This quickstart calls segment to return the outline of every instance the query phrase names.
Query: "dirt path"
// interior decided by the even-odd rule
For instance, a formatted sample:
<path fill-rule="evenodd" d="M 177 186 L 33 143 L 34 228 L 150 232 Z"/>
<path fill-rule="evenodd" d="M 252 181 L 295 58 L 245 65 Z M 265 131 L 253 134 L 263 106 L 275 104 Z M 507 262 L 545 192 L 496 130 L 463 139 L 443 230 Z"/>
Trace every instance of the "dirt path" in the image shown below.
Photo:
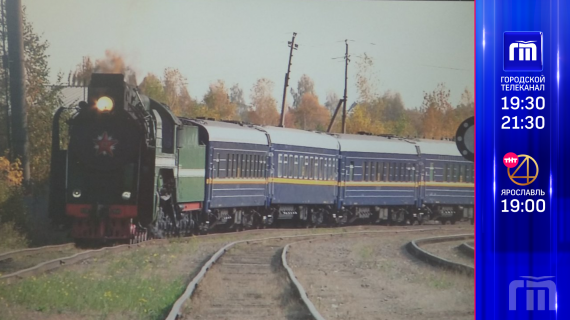
<path fill-rule="evenodd" d="M 291 249 L 288 262 L 307 291 L 310 298 L 317 308 L 326 319 L 361 320 L 371 319 L 394 320 L 439 320 L 443 319 L 464 320 L 471 320 L 473 316 L 474 287 L 472 278 L 435 268 L 418 261 L 408 254 L 403 247 L 408 242 L 415 239 L 433 236 L 465 233 L 465 231 L 451 230 L 447 229 L 429 232 L 369 235 L 356 238 L 347 238 L 340 241 L 314 241 L 295 244 Z"/>
<path fill-rule="evenodd" d="M 281 241 L 270 241 L 245 244 L 240 244 L 228 251 L 222 258 L 207 274 L 193 298 L 184 308 L 185 319 L 220 320 L 263 320 L 270 319 L 274 320 L 283 319 L 297 320 L 312 319 L 306 312 L 304 306 L 298 303 L 294 296 L 285 272 L 282 267 L 280 256 L 286 240 Z"/>

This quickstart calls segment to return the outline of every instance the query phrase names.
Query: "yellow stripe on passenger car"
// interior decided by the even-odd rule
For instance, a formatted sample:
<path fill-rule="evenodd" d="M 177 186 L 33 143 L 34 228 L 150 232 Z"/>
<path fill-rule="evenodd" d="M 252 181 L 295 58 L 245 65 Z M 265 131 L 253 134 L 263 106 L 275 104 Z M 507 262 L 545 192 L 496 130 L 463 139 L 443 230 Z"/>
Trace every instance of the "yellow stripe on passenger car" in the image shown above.
<path fill-rule="evenodd" d="M 303 179 L 283 178 L 272 178 L 271 177 L 270 182 L 276 183 L 289 184 L 310 185 L 317 185 L 332 186 L 336 186 L 338 185 L 336 180 L 333 181 L 329 180 L 307 180 Z"/>
<path fill-rule="evenodd" d="M 267 184 L 267 180 L 265 179 L 249 179 L 243 178 L 245 179 L 207 179 L 206 182 L 208 184 Z"/>
<path fill-rule="evenodd" d="M 353 187 L 359 186 L 376 187 L 415 187 L 418 185 L 414 182 L 390 182 L 360 181 L 349 181 L 347 182 L 342 182 L 341 181 L 340 186 Z"/>
<path fill-rule="evenodd" d="M 425 182 L 425 186 L 429 186 L 448 187 L 467 188 L 472 188 L 474 187 L 474 183 L 469 183 L 449 182 Z"/>

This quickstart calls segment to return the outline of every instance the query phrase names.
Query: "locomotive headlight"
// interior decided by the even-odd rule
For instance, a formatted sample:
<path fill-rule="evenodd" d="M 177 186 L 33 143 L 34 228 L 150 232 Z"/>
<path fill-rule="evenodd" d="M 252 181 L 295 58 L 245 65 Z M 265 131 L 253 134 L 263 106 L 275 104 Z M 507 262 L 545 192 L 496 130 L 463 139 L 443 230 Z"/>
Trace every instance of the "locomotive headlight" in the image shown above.
<path fill-rule="evenodd" d="M 72 196 L 75 198 L 77 198 L 81 197 L 81 190 L 77 189 L 74 189 L 72 192 Z"/>
<path fill-rule="evenodd" d="M 102 96 L 97 100 L 96 105 L 97 109 L 101 112 L 108 112 L 112 110 L 114 105 L 113 101 L 111 98 L 106 96 Z"/>
<path fill-rule="evenodd" d="M 129 200 L 131 196 L 131 192 L 126 191 L 122 193 L 122 199 L 125 200 Z"/>

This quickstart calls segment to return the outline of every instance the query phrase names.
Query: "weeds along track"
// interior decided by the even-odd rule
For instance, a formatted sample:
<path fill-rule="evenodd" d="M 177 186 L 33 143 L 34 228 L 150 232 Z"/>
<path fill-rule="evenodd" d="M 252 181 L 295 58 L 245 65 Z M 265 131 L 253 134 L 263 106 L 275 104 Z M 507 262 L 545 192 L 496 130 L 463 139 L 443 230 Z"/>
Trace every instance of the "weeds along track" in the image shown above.
<path fill-rule="evenodd" d="M 262 319 L 321 319 L 291 269 L 287 267 L 285 247 L 292 243 L 305 240 L 364 235 L 370 234 L 432 231 L 448 228 L 440 226 L 437 227 L 405 228 L 334 233 L 295 235 L 235 241 L 224 246 L 205 263 L 197 275 L 188 285 L 186 290 L 174 304 L 166 320 L 185 319 L 216 319 L 239 320 Z"/>
<path fill-rule="evenodd" d="M 405 246 L 410 254 L 430 264 L 448 269 L 457 271 L 472 276 L 474 275 L 474 256 L 469 257 L 460 251 L 460 247 L 465 244 L 465 241 L 474 239 L 474 234 L 461 234 L 457 235 L 434 237 L 419 239 L 410 242 Z"/>

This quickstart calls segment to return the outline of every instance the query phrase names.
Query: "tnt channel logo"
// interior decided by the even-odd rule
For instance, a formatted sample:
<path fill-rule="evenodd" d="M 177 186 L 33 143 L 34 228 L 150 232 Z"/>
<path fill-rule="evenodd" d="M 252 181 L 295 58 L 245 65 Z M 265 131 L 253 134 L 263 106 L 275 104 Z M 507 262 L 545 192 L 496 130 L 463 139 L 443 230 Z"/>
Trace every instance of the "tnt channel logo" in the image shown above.
<path fill-rule="evenodd" d="M 546 310 L 546 302 L 548 302 L 548 310 L 553 311 L 557 309 L 556 292 L 556 286 L 553 280 L 548 280 L 554 278 L 553 276 L 534 277 L 530 276 L 521 276 L 524 280 L 515 280 L 510 282 L 509 287 L 509 311 L 517 311 L 517 299 L 521 299 L 521 296 L 525 297 L 526 311 L 535 311 L 533 310 L 544 311 Z M 525 295 L 517 294 L 517 291 L 523 291 Z M 546 297 L 548 297 L 548 301 L 546 301 Z"/>
<path fill-rule="evenodd" d="M 535 32 L 504 32 L 504 71 L 543 71 L 543 33 L 537 31 Z"/>
<path fill-rule="evenodd" d="M 523 154 L 517 156 L 515 153 L 509 152 L 503 158 L 503 163 L 507 168 L 507 172 L 509 177 L 512 182 L 518 185 L 522 186 L 526 186 L 530 184 L 535 181 L 537 177 L 539 172 L 539 168 L 537 162 L 532 157 Z M 510 170 L 513 169 L 513 172 Z"/>

